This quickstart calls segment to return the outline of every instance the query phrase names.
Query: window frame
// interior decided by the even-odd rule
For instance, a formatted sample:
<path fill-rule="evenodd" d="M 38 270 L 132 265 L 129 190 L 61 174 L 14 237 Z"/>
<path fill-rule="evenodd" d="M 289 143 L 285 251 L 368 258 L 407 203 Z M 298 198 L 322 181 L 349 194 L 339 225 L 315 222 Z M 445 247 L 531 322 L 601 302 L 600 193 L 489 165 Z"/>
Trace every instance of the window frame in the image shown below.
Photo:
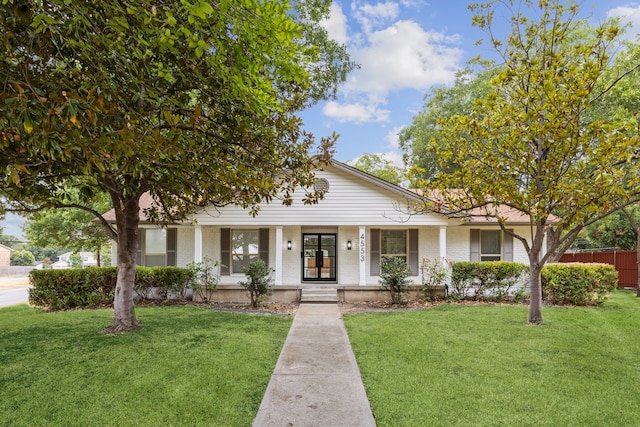
<path fill-rule="evenodd" d="M 503 253 L 504 244 L 503 241 L 503 234 L 502 230 L 484 229 L 480 229 L 479 236 L 479 256 L 480 262 L 502 261 L 504 256 Z M 487 253 L 483 252 L 483 233 L 497 233 L 498 237 L 499 253 Z"/>
<path fill-rule="evenodd" d="M 380 239 L 379 246 L 380 250 L 379 259 L 380 265 L 383 258 L 386 257 L 392 257 L 403 258 L 405 262 L 409 262 L 409 242 L 408 229 L 380 229 Z M 387 253 L 382 249 L 386 249 L 384 244 L 385 234 L 391 232 L 402 232 L 404 235 L 404 253 Z"/>
<path fill-rule="evenodd" d="M 260 228 L 231 228 L 230 233 L 230 238 L 229 257 L 230 255 L 229 270 L 230 274 L 243 274 L 241 268 L 248 263 L 236 265 L 236 258 L 239 257 L 241 258 L 248 257 L 249 262 L 255 261 L 261 259 L 260 240 Z M 256 240 L 255 245 L 256 249 L 255 253 L 251 252 L 245 253 L 238 253 L 234 252 L 234 241 L 236 240 L 234 237 L 236 232 L 255 232 L 255 236 Z M 251 247 L 251 244 L 247 245 Z"/>

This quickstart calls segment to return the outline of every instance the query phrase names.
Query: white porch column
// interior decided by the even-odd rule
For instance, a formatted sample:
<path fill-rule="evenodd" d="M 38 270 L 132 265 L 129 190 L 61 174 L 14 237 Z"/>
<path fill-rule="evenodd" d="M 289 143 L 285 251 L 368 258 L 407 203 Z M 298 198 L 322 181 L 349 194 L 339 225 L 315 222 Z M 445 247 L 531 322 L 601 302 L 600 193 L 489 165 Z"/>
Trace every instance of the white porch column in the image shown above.
<path fill-rule="evenodd" d="M 275 249 L 275 270 L 274 285 L 282 285 L 283 259 L 283 230 L 282 226 L 276 226 Z"/>
<path fill-rule="evenodd" d="M 439 254 L 441 259 L 442 259 L 446 258 L 447 254 L 446 239 L 446 226 L 440 226 L 439 231 Z"/>
<path fill-rule="evenodd" d="M 202 226 L 195 226 L 194 233 L 194 262 L 198 263 L 203 261 L 202 235 Z"/>
<path fill-rule="evenodd" d="M 358 252 L 359 278 L 359 285 L 362 286 L 366 285 L 366 238 L 365 229 L 364 225 L 359 227 L 358 239 L 359 243 L 358 247 L 359 253 Z"/>

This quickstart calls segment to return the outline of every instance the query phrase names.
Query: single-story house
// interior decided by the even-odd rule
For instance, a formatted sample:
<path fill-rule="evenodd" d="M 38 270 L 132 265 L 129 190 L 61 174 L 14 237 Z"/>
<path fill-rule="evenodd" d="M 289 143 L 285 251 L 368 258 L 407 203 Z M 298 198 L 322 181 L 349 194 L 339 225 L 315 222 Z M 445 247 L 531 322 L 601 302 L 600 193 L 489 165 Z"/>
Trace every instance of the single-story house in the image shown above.
<path fill-rule="evenodd" d="M 51 266 L 51 268 L 56 269 L 63 269 L 71 267 L 71 263 L 70 259 L 74 252 L 67 252 L 58 256 L 58 261 L 54 262 Z M 93 267 L 97 266 L 97 262 L 95 258 L 95 254 L 91 252 L 79 252 L 82 262 L 82 267 Z"/>
<path fill-rule="evenodd" d="M 421 284 L 420 260 L 424 258 L 444 258 L 454 261 L 478 261 L 505 260 L 529 263 L 523 246 L 501 230 L 495 219 L 489 218 L 466 220 L 452 219 L 438 213 L 409 214 L 411 207 L 424 201 L 418 193 L 387 182 L 338 161 L 333 161 L 316 173 L 316 185 L 326 189 L 325 198 L 315 205 L 305 205 L 298 199 L 289 207 L 276 202 L 263 205 L 258 216 L 253 217 L 241 206 L 212 207 L 195 212 L 188 221 L 161 229 L 146 221 L 142 209 L 152 202 L 150 197 L 141 199 L 141 229 L 137 262 L 143 266 L 185 266 L 193 261 L 200 262 L 205 258 L 221 261 L 219 289 L 212 297 L 219 300 L 236 300 L 245 298 L 244 290 L 237 283 L 245 278 L 241 267 L 260 257 L 272 268 L 275 300 L 290 300 L 299 297 L 300 288 L 336 288 L 343 299 L 366 299 L 380 298 L 380 258 L 390 255 L 406 259 L 412 270 L 414 284 Z M 529 226 L 528 218 L 512 214 L 507 221 L 508 227 L 525 236 Z M 112 247 L 112 259 L 117 260 L 117 248 L 115 243 Z M 112 211 L 104 215 L 107 220 L 116 221 Z"/>

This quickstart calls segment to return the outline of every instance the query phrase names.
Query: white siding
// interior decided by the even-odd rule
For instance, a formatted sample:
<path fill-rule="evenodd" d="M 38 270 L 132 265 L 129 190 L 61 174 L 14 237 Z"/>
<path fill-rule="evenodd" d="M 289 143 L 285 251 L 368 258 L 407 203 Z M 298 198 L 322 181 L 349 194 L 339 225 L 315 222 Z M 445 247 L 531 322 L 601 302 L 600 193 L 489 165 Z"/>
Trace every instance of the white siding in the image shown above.
<path fill-rule="evenodd" d="M 446 225 L 448 220 L 439 214 L 407 215 L 406 210 L 408 200 L 398 193 L 357 178 L 347 172 L 328 166 L 325 170 L 317 173 L 318 178 L 326 178 L 330 185 L 324 199 L 315 205 L 304 205 L 300 200 L 304 193 L 302 189 L 293 205 L 288 207 L 275 200 L 269 204 L 263 204 L 258 217 L 251 217 L 243 208 L 236 206 L 228 206 L 220 208 L 211 208 L 200 212 L 193 216 L 199 225 L 272 226 L 278 225 L 323 226 L 329 225 L 338 226 L 353 226 L 366 225 L 373 226 L 390 225 L 401 225 L 405 227 L 424 225 Z"/>

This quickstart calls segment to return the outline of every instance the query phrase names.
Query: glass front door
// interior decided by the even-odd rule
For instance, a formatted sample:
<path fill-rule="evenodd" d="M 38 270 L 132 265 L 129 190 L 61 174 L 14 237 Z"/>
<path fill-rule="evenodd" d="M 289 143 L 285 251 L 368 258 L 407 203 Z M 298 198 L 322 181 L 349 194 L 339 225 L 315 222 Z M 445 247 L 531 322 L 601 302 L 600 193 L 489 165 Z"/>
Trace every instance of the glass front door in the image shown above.
<path fill-rule="evenodd" d="M 303 234 L 303 281 L 336 281 L 336 234 Z"/>

